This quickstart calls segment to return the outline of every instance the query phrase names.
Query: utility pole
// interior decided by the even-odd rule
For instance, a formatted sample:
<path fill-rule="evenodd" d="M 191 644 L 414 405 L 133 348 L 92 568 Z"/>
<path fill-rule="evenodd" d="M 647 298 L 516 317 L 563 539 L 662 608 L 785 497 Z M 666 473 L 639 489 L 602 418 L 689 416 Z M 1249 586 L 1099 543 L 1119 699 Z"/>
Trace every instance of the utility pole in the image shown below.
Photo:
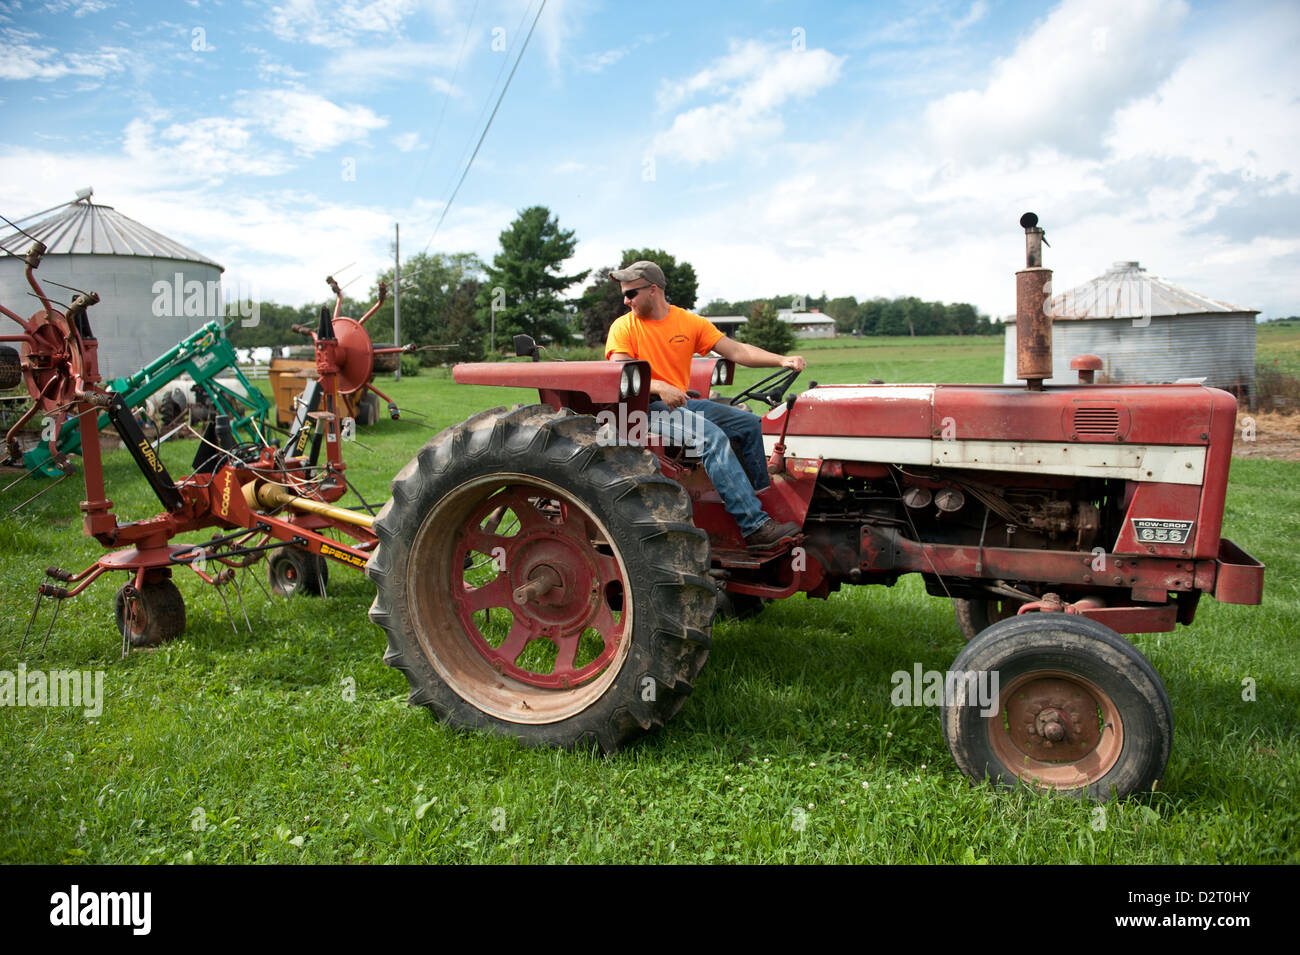
<path fill-rule="evenodd" d="M 400 267 L 400 224 L 395 223 L 395 264 L 394 297 L 394 344 L 400 347 L 400 290 L 401 286 Z M 395 374 L 395 381 L 401 381 L 401 375 L 400 352 L 399 359 Z"/>

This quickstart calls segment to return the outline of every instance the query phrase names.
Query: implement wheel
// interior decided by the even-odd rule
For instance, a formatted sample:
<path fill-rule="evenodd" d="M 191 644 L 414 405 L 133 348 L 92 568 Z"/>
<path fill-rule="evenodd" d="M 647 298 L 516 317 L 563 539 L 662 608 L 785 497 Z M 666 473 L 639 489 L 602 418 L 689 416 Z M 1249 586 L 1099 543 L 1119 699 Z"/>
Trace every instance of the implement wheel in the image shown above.
<path fill-rule="evenodd" d="M 325 596 L 328 580 L 328 561 L 324 558 L 292 546 L 273 549 L 270 553 L 267 570 L 269 584 L 273 591 L 285 597 L 300 595 Z"/>
<path fill-rule="evenodd" d="M 641 448 L 610 444 L 593 417 L 536 406 L 483 412 L 433 438 L 394 480 L 393 495 L 374 523 L 379 543 L 366 568 L 378 591 L 369 615 L 389 636 L 385 661 L 406 673 L 412 700 L 454 726 L 487 729 L 534 745 L 599 746 L 607 753 L 660 726 L 678 710 L 708 656 L 715 592 L 708 576 L 708 538 L 690 523 L 691 509 L 685 490 L 660 474 L 653 455 Z"/>
<path fill-rule="evenodd" d="M 129 584 L 119 589 L 114 601 L 114 617 L 118 629 L 132 647 L 152 647 L 174 638 L 184 631 L 186 620 L 183 598 L 175 584 L 169 578 L 145 583 L 140 590 Z"/>
<path fill-rule="evenodd" d="M 1149 662 L 1123 637 L 1094 620 L 1061 613 L 1035 613 L 996 623 L 970 642 L 954 661 L 946 685 L 955 688 L 954 699 L 945 699 L 943 724 L 949 748 L 959 767 L 976 783 L 989 779 L 1001 785 L 1025 784 L 1075 797 L 1098 800 L 1153 789 L 1166 767 L 1172 742 L 1172 707 L 1161 681 Z M 980 686 L 997 689 L 990 716 L 971 691 Z"/>

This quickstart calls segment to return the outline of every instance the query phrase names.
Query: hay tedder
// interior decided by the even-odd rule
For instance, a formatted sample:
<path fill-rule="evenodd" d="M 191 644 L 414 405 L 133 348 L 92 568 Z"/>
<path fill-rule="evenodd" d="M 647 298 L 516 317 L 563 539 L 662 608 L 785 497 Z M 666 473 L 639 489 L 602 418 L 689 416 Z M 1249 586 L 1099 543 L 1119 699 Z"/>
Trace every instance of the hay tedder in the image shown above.
<path fill-rule="evenodd" d="M 714 614 L 755 612 L 767 601 L 802 593 L 822 599 L 846 584 L 893 584 L 902 574 L 921 573 L 929 593 L 951 599 L 967 643 L 948 673 L 941 702 L 944 733 L 956 762 L 968 776 L 1098 798 L 1151 789 L 1165 768 L 1172 740 L 1172 708 L 1159 676 L 1122 633 L 1167 631 L 1191 622 L 1203 592 L 1227 603 L 1259 604 L 1264 567 L 1220 534 L 1237 405 L 1229 394 L 1197 385 L 1113 386 L 1092 383 L 1097 358 L 1078 358 L 1079 384 L 1051 388 L 1051 322 L 1037 217 L 1024 216 L 1028 266 L 1016 275 L 1021 385 L 818 385 L 786 398 L 798 372 L 782 371 L 734 396 L 769 406 L 762 423 L 773 482 L 759 496 L 772 519 L 798 523 L 801 533 L 764 552 L 750 551 L 690 449 L 663 446 L 648 429 L 650 370 L 644 362 L 540 362 L 530 341 L 516 344 L 532 360 L 459 365 L 457 382 L 538 388 L 540 404 L 484 411 L 436 435 L 395 478 L 391 498 L 374 518 L 336 505 L 346 488 L 335 409 L 343 342 L 328 312 L 314 333 L 320 393 L 304 402 L 287 446 L 236 445 L 215 422 L 196 457 L 194 474 L 174 482 L 98 380 L 85 294 L 62 314 L 45 301 L 32 273 L 40 254 L 29 254 L 28 279 L 46 306 L 23 327 L 22 371 L 38 407 L 81 418 L 105 408 L 164 505 L 162 515 L 119 525 L 106 498 L 94 435 L 85 444 L 85 530 L 111 550 L 78 575 L 52 568 L 40 594 L 63 600 L 111 569 L 132 575 L 117 597 L 117 621 L 126 642 L 144 646 L 179 634 L 185 616 L 171 570 L 186 565 L 210 582 L 273 550 L 308 589 L 319 589 L 325 558 L 364 568 L 378 588 L 369 616 L 388 636 L 387 662 L 407 675 L 412 699 L 451 725 L 489 729 L 532 744 L 618 748 L 666 723 L 682 707 L 708 656 Z M 695 359 L 691 387 L 702 394 L 731 383 L 732 367 L 723 359 Z M 201 544 L 173 544 L 178 534 L 213 527 L 225 532 Z M 329 452 L 323 463 L 307 452 L 312 419 Z M 991 677 L 996 698 L 983 707 L 975 676 Z"/>

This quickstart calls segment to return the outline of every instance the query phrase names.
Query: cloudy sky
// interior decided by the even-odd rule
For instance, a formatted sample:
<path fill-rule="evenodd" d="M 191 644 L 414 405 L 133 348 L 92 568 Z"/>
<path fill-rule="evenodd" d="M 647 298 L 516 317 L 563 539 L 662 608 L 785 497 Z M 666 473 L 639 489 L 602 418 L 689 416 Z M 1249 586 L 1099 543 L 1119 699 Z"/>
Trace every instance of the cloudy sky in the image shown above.
<path fill-rule="evenodd" d="M 695 264 L 701 300 L 802 292 L 970 301 L 994 316 L 1014 311 L 1014 270 L 1024 262 L 1019 214 L 1032 208 L 1045 225 L 1058 290 L 1085 281 L 1126 258 L 1200 293 L 1277 315 L 1300 313 L 1300 9 L 1294 2 L 1197 3 L 1180 0 L 1066 0 L 1058 4 L 970 0 L 924 3 L 602 3 L 597 0 L 549 0 L 477 158 L 436 235 L 434 231 L 542 0 L 290 0 L 286 3 L 104 0 L 0 0 L 0 213 L 12 218 L 57 204 L 88 184 L 101 201 L 224 264 L 230 281 L 264 299 L 296 304 L 325 297 L 324 275 L 352 261 L 359 291 L 390 258 L 394 223 L 401 223 L 403 259 L 422 250 L 496 252 L 498 235 L 523 206 L 546 204 L 579 239 L 572 270 L 613 264 L 624 247 L 658 246 Z"/>

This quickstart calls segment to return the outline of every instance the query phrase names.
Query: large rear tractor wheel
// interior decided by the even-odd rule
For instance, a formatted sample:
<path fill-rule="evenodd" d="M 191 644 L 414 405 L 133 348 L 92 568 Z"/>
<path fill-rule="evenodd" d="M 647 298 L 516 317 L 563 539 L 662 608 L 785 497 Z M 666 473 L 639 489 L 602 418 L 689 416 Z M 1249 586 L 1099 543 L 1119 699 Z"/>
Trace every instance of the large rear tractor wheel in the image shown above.
<path fill-rule="evenodd" d="M 948 746 L 959 767 L 976 783 L 988 779 L 1002 785 L 1024 784 L 1078 798 L 1101 800 L 1153 789 L 1167 765 L 1172 739 L 1172 707 L 1161 680 L 1149 662 L 1128 641 L 1106 626 L 1084 617 L 1057 613 L 1032 613 L 992 625 L 964 648 L 949 670 L 947 686 L 954 688 L 954 698 L 944 699 L 943 724 Z M 984 700 L 976 699 L 984 688 L 990 691 Z"/>
<path fill-rule="evenodd" d="M 996 598 L 972 599 L 953 598 L 953 602 L 956 619 L 963 638 L 969 642 L 994 623 L 1017 615 L 1021 602 L 1010 598 L 994 597 Z"/>
<path fill-rule="evenodd" d="M 640 447 L 616 446 L 590 416 L 535 406 L 483 412 L 433 438 L 393 481 L 393 496 L 374 523 L 379 543 L 366 568 L 378 591 L 369 615 L 389 636 L 385 661 L 406 673 L 412 700 L 453 726 L 486 729 L 535 745 L 598 746 L 609 753 L 664 724 L 680 707 L 707 658 L 716 591 L 708 576 L 708 538 L 692 524 L 689 498 L 681 487 L 659 473 L 654 456 Z"/>
<path fill-rule="evenodd" d="M 114 616 L 118 630 L 132 647 L 153 647 L 178 636 L 185 630 L 186 618 L 183 597 L 174 583 L 169 578 L 146 583 L 138 590 L 132 585 L 122 586 L 115 595 Z"/>

